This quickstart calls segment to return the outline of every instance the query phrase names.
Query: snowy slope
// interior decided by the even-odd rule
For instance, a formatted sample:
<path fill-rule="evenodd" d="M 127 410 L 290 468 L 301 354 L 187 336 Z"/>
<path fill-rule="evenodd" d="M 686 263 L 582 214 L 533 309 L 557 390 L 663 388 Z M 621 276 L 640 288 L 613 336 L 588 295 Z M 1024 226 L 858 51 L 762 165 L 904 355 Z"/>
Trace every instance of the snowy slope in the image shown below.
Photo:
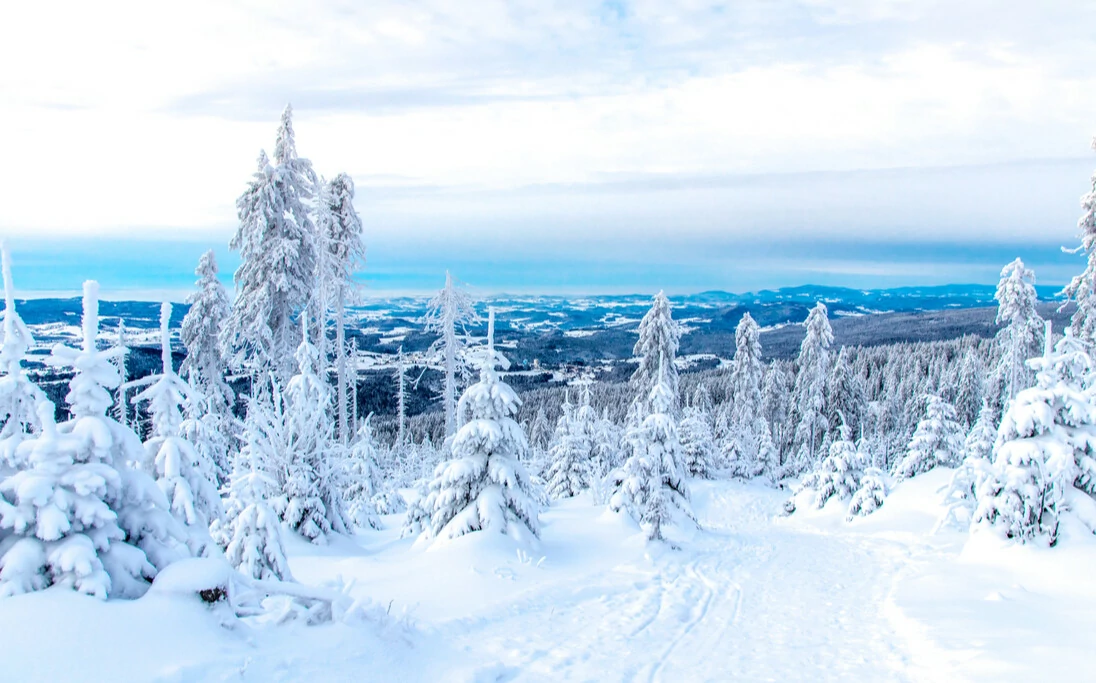
<path fill-rule="evenodd" d="M 842 503 L 788 517 L 779 516 L 784 494 L 763 486 L 730 482 L 693 482 L 693 503 L 704 530 L 678 532 L 675 540 L 683 549 L 648 548 L 633 523 L 593 505 L 585 495 L 559 504 L 542 514 L 543 540 L 532 552 L 521 552 L 501 536 L 474 535 L 425 550 L 391 528 L 319 547 L 301 542 L 289 545 L 294 574 L 307 584 L 342 577 L 395 615 L 410 613 L 412 626 L 395 619 L 380 625 L 274 626 L 237 622 L 224 626 L 225 617 L 188 598 L 152 593 L 138 601 L 105 604 L 58 589 L 0 601 L 0 660 L 11 680 L 206 681 L 376 680 L 393 681 L 823 681 L 1084 680 L 1089 635 L 1096 626 L 1096 541 L 1073 530 L 1057 549 L 1003 548 L 995 539 L 952 532 L 930 534 L 940 512 L 935 493 L 950 473 L 940 469 L 900 485 L 876 514 L 846 525 Z"/>

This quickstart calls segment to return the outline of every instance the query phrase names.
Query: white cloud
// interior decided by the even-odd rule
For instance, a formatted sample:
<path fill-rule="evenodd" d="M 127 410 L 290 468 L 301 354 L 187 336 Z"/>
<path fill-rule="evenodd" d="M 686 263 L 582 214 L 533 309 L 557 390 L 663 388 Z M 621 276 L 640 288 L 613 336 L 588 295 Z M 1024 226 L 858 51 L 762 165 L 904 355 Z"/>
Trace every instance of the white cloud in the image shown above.
<path fill-rule="evenodd" d="M 290 99 L 296 106 L 299 147 L 325 173 L 350 170 L 367 198 L 378 177 L 401 177 L 400 185 L 448 188 L 429 197 L 360 205 L 371 225 L 417 224 L 417 230 L 491 232 L 475 223 L 521 229 L 553 217 L 577 226 L 639 224 L 650 230 L 676 219 L 696 233 L 721 229 L 730 210 L 757 227 L 802 214 L 778 187 L 762 197 L 718 186 L 695 194 L 624 201 L 584 190 L 608 177 L 655 177 L 688 185 L 697 177 L 985 163 L 1082 154 L 1096 108 L 1096 83 L 1087 69 L 1096 51 L 1086 32 L 1095 10 L 1084 2 L 936 2 L 932 0 L 732 2 L 579 2 L 371 3 L 206 2 L 173 7 L 160 3 L 19 3 L 8 11 L 13 30 L 0 47 L 0 76 L 0 122 L 7 133 L 0 182 L 8 199 L 0 205 L 0 225 L 10 232 L 194 231 L 227 233 L 234 221 L 234 199 L 248 179 L 259 147 L 270 147 L 279 108 Z M 962 186 L 987 197 L 954 196 L 945 181 L 921 187 L 938 205 L 910 200 L 895 225 L 922 222 L 928 235 L 965 223 L 970 234 L 992 234 L 993 186 L 972 181 Z M 874 221 L 887 215 L 870 193 L 887 185 L 850 175 L 851 186 L 827 187 L 840 201 L 813 200 L 818 231 L 846 232 L 863 203 Z M 1035 226 L 1039 214 L 1053 220 L 1044 197 L 1003 199 Z M 528 186 L 577 184 L 574 192 L 555 190 L 551 202 L 529 200 Z M 1082 176 L 1068 196 L 1084 190 Z"/>

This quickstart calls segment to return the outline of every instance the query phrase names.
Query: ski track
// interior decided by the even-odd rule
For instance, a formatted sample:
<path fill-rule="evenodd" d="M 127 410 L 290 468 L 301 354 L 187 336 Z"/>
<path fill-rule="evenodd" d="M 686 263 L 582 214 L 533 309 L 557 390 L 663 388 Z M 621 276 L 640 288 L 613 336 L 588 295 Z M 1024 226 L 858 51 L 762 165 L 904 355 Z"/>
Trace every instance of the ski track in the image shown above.
<path fill-rule="evenodd" d="M 584 588 L 560 585 L 533 591 L 496 614 L 484 615 L 473 623 L 463 620 L 442 627 L 445 637 L 479 661 L 498 661 L 500 665 L 482 670 L 476 681 L 620 681 L 630 683 L 671 681 L 847 681 L 851 680 L 904 681 L 908 660 L 894 645 L 899 639 L 881 609 L 905 554 L 899 547 L 789 529 L 771 521 L 775 511 L 754 500 L 744 506 L 728 493 L 709 488 L 703 530 L 680 551 L 669 551 L 638 565 L 621 566 L 587 577 Z"/>

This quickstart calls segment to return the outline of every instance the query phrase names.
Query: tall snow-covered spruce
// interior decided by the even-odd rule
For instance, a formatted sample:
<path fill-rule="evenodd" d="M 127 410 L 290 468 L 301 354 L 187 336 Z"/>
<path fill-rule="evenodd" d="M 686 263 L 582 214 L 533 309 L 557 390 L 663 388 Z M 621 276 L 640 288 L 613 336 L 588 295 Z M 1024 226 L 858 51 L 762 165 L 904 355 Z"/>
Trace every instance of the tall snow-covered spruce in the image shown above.
<path fill-rule="evenodd" d="M 1090 190 L 1081 196 L 1080 200 L 1083 212 L 1078 222 L 1081 243 L 1078 249 L 1085 252 L 1087 260 L 1086 267 L 1080 275 L 1074 277 L 1064 289 L 1062 293 L 1077 306 L 1071 320 L 1071 328 L 1076 338 L 1091 344 L 1096 342 L 1096 173 L 1092 173 Z M 1096 138 L 1094 136 L 1091 147 L 1096 151 Z"/>
<path fill-rule="evenodd" d="M 98 351 L 98 284 L 90 280 L 84 284 L 82 346 L 76 349 L 58 345 L 48 360 L 50 365 L 75 369 L 66 399 L 73 417 L 61 425 L 54 423 L 54 405 L 40 400 L 37 407 L 42 433 L 22 441 L 17 451 L 28 466 L 0 483 L 0 527 L 12 532 L 3 542 L 0 560 L 0 595 L 19 594 L 58 585 L 98 597 L 140 597 L 161 568 L 187 554 L 184 532 L 168 510 L 168 501 L 150 476 L 127 465 L 144 459 L 138 435 L 105 415 L 112 402 L 108 389 L 118 387 L 119 377 L 109 351 Z"/>
<path fill-rule="evenodd" d="M 2 254 L 3 281 L 5 290 L 5 307 L 2 324 L 3 340 L 0 346 L 0 419 L 4 423 L 0 430 L 0 472 L 5 464 L 15 467 L 17 446 L 28 434 L 39 431 L 41 427 L 36 408 L 37 404 L 45 400 L 45 394 L 28 377 L 23 365 L 28 350 L 35 341 L 16 309 L 9 256 L 6 244 L 1 246 Z"/>
<path fill-rule="evenodd" d="M 1084 383 L 1093 370 L 1092 360 L 1083 342 L 1072 335 L 1071 330 L 1050 350 L 1050 333 L 1048 325 L 1045 355 L 1029 362 L 1037 372 L 1035 386 L 1021 391 L 1011 404 L 1002 421 L 994 449 L 994 460 L 991 472 L 978 484 L 974 523 L 987 526 L 1015 542 L 1053 545 L 1058 541 L 1061 515 L 1083 497 L 1088 498 L 1087 505 L 1091 509 L 1096 490 L 1096 407 Z M 1093 520 L 1089 519 L 1090 530 L 1095 531 Z"/>
<path fill-rule="evenodd" d="M 788 474 L 796 475 L 813 469 L 824 436 L 830 426 L 826 416 L 825 389 L 829 373 L 830 348 L 834 341 L 833 331 L 828 320 L 828 310 L 820 301 L 809 313 L 805 324 L 806 332 L 796 364 L 797 370 L 792 405 L 797 426 L 794 437 L 795 451 L 793 458 L 789 463 Z"/>
<path fill-rule="evenodd" d="M 234 365 L 245 368 L 255 375 L 271 369 L 282 383 L 287 381 L 294 371 L 294 351 L 298 341 L 297 327 L 292 320 L 311 302 L 316 283 L 317 237 L 309 207 L 317 180 L 309 160 L 297 156 L 291 110 L 287 105 L 278 130 L 273 166 L 264 152 L 260 154 L 257 170 L 244 193 L 236 202 L 239 225 L 229 247 L 240 253 L 241 263 L 235 274 L 236 296 L 222 333 L 222 344 Z"/>
<path fill-rule="evenodd" d="M 220 339 L 224 323 L 230 313 L 230 304 L 224 287 L 218 278 L 218 268 L 213 250 L 209 250 L 201 256 L 195 273 L 199 278 L 196 283 L 197 291 L 188 297 L 187 302 L 190 306 L 183 320 L 180 332 L 180 338 L 186 350 L 186 355 L 180 367 L 179 374 L 189 380 L 208 400 L 210 409 L 226 416 L 235 400 L 235 394 L 225 381 L 227 363 L 223 355 Z"/>
<path fill-rule="evenodd" d="M 164 302 L 161 308 L 161 329 L 162 369 L 151 385 L 135 396 L 135 403 L 147 402 L 152 421 L 152 435 L 145 443 L 145 457 L 141 467 L 153 476 L 169 503 L 172 513 L 188 529 L 190 549 L 196 554 L 206 554 L 211 546 L 208 530 L 210 523 L 223 515 L 222 502 L 215 483 L 217 466 L 207 453 L 201 452 L 180 434 L 184 419 L 182 408 L 198 398 L 189 386 L 176 374 L 173 367 L 169 325 L 172 311 L 171 303 Z"/>
<path fill-rule="evenodd" d="M 630 379 L 643 395 L 661 382 L 671 391 L 674 401 L 671 407 L 671 415 L 676 411 L 678 392 L 678 374 L 674 364 L 681 334 L 679 325 L 672 318 L 671 304 L 662 290 L 653 299 L 651 309 L 643 316 L 638 329 L 639 337 L 633 349 L 633 355 L 638 361 L 638 366 Z M 664 378 L 660 377 L 660 372 L 665 374 Z"/>
<path fill-rule="evenodd" d="M 1043 322 L 1037 311 L 1037 298 L 1034 273 L 1018 258 L 1001 270 L 1001 278 L 995 295 L 999 305 L 996 323 L 1003 326 L 997 336 L 1001 353 L 999 363 L 994 373 L 997 407 L 1002 412 L 1009 402 L 1022 390 L 1030 386 L 1034 378 L 1027 365 L 1027 359 L 1039 356 Z"/>
<path fill-rule="evenodd" d="M 588 385 L 583 392 L 582 404 L 576 409 L 567 407 L 559 419 L 556 434 L 548 453 L 549 465 L 545 474 L 548 495 L 556 499 L 573 497 L 590 487 L 594 475 L 593 466 L 594 441 L 596 436 L 597 416 L 590 404 Z"/>
<path fill-rule="evenodd" d="M 496 366 L 509 367 L 508 361 L 494 350 L 494 313 L 490 311 L 487 344 L 480 359 L 480 380 L 462 394 L 456 410 L 461 425 L 449 443 L 451 459 L 438 465 L 423 507 L 430 518 L 423 536 L 434 539 L 452 539 L 472 532 L 491 531 L 508 535 L 520 541 L 526 541 L 539 534 L 538 514 L 529 477 L 520 461 L 528 447 L 526 436 L 514 418 L 521 403 L 515 392 L 499 378 Z"/>
<path fill-rule="evenodd" d="M 673 522 L 675 509 L 691 518 L 692 514 L 688 500 L 689 494 L 680 460 L 681 456 L 676 423 L 671 414 L 676 402 L 666 362 L 662 362 L 648 401 L 650 412 L 639 425 L 632 427 L 626 436 L 631 452 L 624 465 L 613 473 L 614 491 L 609 502 L 610 510 L 625 511 L 644 527 L 648 540 L 664 540 L 664 527 Z"/>
<path fill-rule="evenodd" d="M 461 356 L 467 341 L 467 326 L 477 323 L 480 319 L 469 296 L 455 284 L 451 275 L 447 270 L 445 286 L 429 303 L 424 320 L 426 331 L 438 334 L 438 339 L 430 349 L 443 355 L 444 373 L 444 384 L 442 398 L 445 415 L 445 432 L 447 436 L 452 435 L 457 427 L 456 408 L 456 397 L 458 364 L 462 362 Z"/>

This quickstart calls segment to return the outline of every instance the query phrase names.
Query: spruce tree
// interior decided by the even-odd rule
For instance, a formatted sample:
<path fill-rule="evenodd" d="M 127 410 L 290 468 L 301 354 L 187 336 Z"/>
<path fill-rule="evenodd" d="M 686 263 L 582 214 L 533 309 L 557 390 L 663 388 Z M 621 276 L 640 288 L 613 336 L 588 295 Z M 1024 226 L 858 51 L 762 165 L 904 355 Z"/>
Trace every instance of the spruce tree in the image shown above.
<path fill-rule="evenodd" d="M 907 448 L 905 456 L 895 466 L 893 474 L 899 480 L 906 479 L 927 472 L 936 467 L 957 467 L 963 459 L 964 443 L 962 427 L 958 424 L 954 408 L 948 403 L 936 395 L 925 395 L 925 412 Z"/>
<path fill-rule="evenodd" d="M 110 351 L 98 351 L 98 283 L 89 280 L 84 286 L 82 331 L 83 339 L 80 349 L 57 345 L 47 362 L 52 366 L 74 369 L 66 400 L 73 418 L 62 424 L 54 423 L 54 405 L 48 401 L 37 402 L 37 415 L 43 429 L 39 435 L 22 440 L 17 455 L 27 466 L 0 483 L 0 529 L 10 530 L 0 557 L 0 595 L 23 593 L 60 585 L 103 599 L 107 597 L 140 597 L 163 566 L 186 555 L 185 533 L 171 515 L 163 493 L 148 475 L 126 465 L 143 458 L 139 437 L 106 415 L 112 401 L 108 390 L 119 386 L 119 376 Z"/>
<path fill-rule="evenodd" d="M 715 451 L 713 429 L 707 417 L 698 407 L 687 407 L 683 413 L 683 417 L 678 426 L 678 431 L 682 462 L 686 473 L 691 476 L 709 479 L 714 477 L 714 466 L 713 462 Z"/>
<path fill-rule="evenodd" d="M 1096 496 L 1096 410 L 1084 382 L 1092 371 L 1092 360 L 1083 344 L 1068 331 L 1051 352 L 1048 347 L 1042 358 L 1032 359 L 1031 366 L 1037 371 L 1036 385 L 1019 393 L 1004 416 L 995 446 L 992 472 L 978 487 L 974 522 L 986 524 L 1004 537 L 1022 543 L 1033 543 L 1053 546 L 1058 540 L 1060 516 L 1068 506 L 1067 498 L 1072 488 L 1080 489 L 1080 495 Z"/>
<path fill-rule="evenodd" d="M 458 366 L 462 362 L 461 355 L 466 344 L 468 335 L 467 327 L 480 321 L 469 296 L 455 284 L 451 275 L 447 270 L 445 286 L 428 304 L 427 312 L 424 318 L 425 330 L 439 335 L 430 350 L 442 353 L 444 366 L 444 384 L 442 398 L 445 415 L 445 436 L 451 436 L 457 428 L 456 417 L 456 399 Z"/>
<path fill-rule="evenodd" d="M 215 463 L 180 435 L 183 421 L 182 408 L 196 398 L 191 389 L 175 372 L 173 367 L 169 328 L 172 306 L 166 302 L 161 305 L 161 328 L 162 370 L 150 386 L 135 397 L 135 402 L 147 402 L 152 421 L 152 435 L 145 443 L 145 456 L 141 467 L 153 476 L 169 503 L 172 514 L 188 529 L 190 551 L 198 555 L 206 554 L 211 546 L 208 531 L 211 521 L 223 515 L 223 506 L 215 482 Z"/>
<path fill-rule="evenodd" d="M 692 517 L 688 500 L 689 494 L 680 460 L 681 456 L 676 425 L 671 413 L 676 403 L 676 396 L 666 367 L 667 363 L 663 361 L 648 400 L 650 412 L 639 425 L 629 429 L 626 437 L 629 444 L 630 454 L 623 466 L 613 474 L 614 491 L 609 502 L 610 510 L 625 511 L 644 527 L 648 540 L 660 540 L 664 538 L 663 527 L 672 522 L 675 508 Z"/>
<path fill-rule="evenodd" d="M 545 474 L 548 496 L 557 499 L 573 497 L 590 487 L 593 474 L 594 443 L 597 417 L 589 403 L 590 398 L 588 388 L 583 393 L 583 403 L 577 410 L 568 406 L 559 419 L 555 437 L 548 453 L 549 465 Z"/>
<path fill-rule="evenodd" d="M 1003 269 L 995 297 L 999 303 L 996 324 L 1004 326 L 996 335 L 1001 355 L 995 374 L 995 378 L 1002 393 L 997 399 L 1001 409 L 1022 390 L 1032 384 L 1033 376 L 1026 364 L 1027 359 L 1039 356 L 1043 322 L 1037 311 L 1037 294 L 1034 286 L 1035 278 L 1033 271 L 1026 268 L 1018 257 Z"/>
<path fill-rule="evenodd" d="M 427 538 L 450 539 L 478 531 L 492 531 L 508 535 L 518 540 L 539 534 L 538 514 L 530 479 L 520 461 L 528 447 L 526 437 L 518 423 L 513 419 L 522 403 L 516 393 L 499 376 L 495 366 L 509 367 L 508 361 L 493 349 L 493 310 L 490 315 L 487 345 L 480 361 L 480 380 L 464 392 L 455 411 L 462 424 L 449 443 L 450 460 L 438 465 L 422 507 L 430 518 L 425 532 Z"/>
<path fill-rule="evenodd" d="M 5 307 L 2 324 L 3 340 L 0 346 L 0 431 L 0 465 L 5 463 L 10 467 L 17 467 L 16 454 L 19 444 L 26 436 L 39 431 L 41 426 L 37 414 L 37 404 L 45 400 L 45 394 L 29 378 L 23 365 L 28 350 L 34 343 L 33 337 L 16 310 L 9 255 L 6 245 L 2 245 L 2 265 L 5 294 Z"/>
<path fill-rule="evenodd" d="M 1077 307 L 1072 316 L 1071 328 L 1075 337 L 1089 344 L 1096 343 L 1096 172 L 1091 177 L 1091 189 L 1080 198 L 1083 213 L 1078 221 L 1081 243 L 1077 250 L 1085 252 L 1087 260 L 1086 267 L 1080 275 L 1074 277 L 1061 293 L 1066 296 L 1067 300 L 1075 303 Z M 1096 150 L 1096 136 L 1092 142 L 1092 148 Z"/>
<path fill-rule="evenodd" d="M 261 153 L 253 180 L 236 202 L 239 225 L 229 247 L 240 253 L 241 263 L 235 274 L 236 296 L 222 332 L 222 344 L 235 366 L 245 367 L 256 375 L 269 366 L 282 383 L 292 375 L 294 352 L 298 336 L 293 320 L 312 300 L 316 282 L 317 234 L 309 208 L 317 180 L 309 160 L 297 156 L 291 108 L 287 105 L 278 130 L 273 165 Z"/>
<path fill-rule="evenodd" d="M 794 475 L 810 470 L 815 463 L 817 452 L 829 428 L 829 423 L 826 417 L 825 388 L 829 370 L 829 351 L 834 339 L 832 330 L 827 317 L 827 307 L 820 301 L 810 312 L 805 324 L 806 332 L 797 361 L 797 371 L 792 403 L 796 422 L 794 455 L 787 474 Z"/>
<path fill-rule="evenodd" d="M 186 355 L 180 367 L 179 374 L 187 378 L 207 399 L 209 408 L 225 419 L 225 436 L 229 435 L 227 423 L 231 408 L 235 402 L 235 395 L 224 378 L 227 367 L 220 342 L 221 332 L 231 310 L 225 289 L 218 278 L 218 270 L 214 251 L 210 250 L 203 254 L 195 271 L 198 278 L 196 284 L 197 290 L 186 299 L 190 307 L 182 322 L 180 338 L 186 350 Z"/>
<path fill-rule="evenodd" d="M 639 325 L 639 337 L 633 349 L 633 355 L 638 361 L 638 366 L 631 378 L 633 385 L 645 396 L 660 380 L 660 367 L 665 366 L 661 371 L 665 373 L 665 383 L 674 396 L 674 407 L 671 414 L 676 413 L 678 385 L 678 374 L 674 364 L 681 334 L 679 325 L 672 318 L 671 305 L 664 292 L 660 291 L 653 299 L 651 308 L 644 316 Z"/>

